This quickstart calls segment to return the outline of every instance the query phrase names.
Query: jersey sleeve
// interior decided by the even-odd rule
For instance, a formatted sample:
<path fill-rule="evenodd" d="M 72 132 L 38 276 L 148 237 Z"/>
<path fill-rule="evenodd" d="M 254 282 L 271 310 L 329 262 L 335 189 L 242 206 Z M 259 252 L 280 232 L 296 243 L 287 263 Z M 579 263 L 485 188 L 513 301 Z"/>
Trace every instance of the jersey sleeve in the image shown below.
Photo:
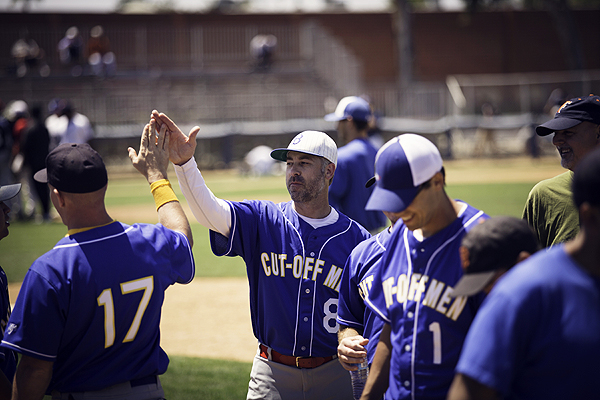
<path fill-rule="evenodd" d="M 511 297 L 502 293 L 492 291 L 477 314 L 466 337 L 456 371 L 470 377 L 484 385 L 494 389 L 506 396 L 513 380 L 519 369 L 518 363 L 527 357 L 525 344 L 528 333 L 537 323 L 536 315 L 532 315 L 517 307 Z"/>
<path fill-rule="evenodd" d="M 168 247 L 171 253 L 169 258 L 171 262 L 172 270 L 172 277 L 175 282 L 183 284 L 191 283 L 195 275 L 195 263 L 191 247 L 188 238 L 183 233 L 171 230 L 159 224 L 158 225 L 162 230 L 162 231 L 169 245 Z"/>
<path fill-rule="evenodd" d="M 65 324 L 65 316 L 67 312 L 64 299 L 60 298 L 56 289 L 47 279 L 30 269 L 27 273 L 22 284 L 15 306 L 6 329 L 2 345 L 25 355 L 47 361 L 54 362 L 56 358 Z M 33 296 L 29 293 L 38 294 Z"/>
<path fill-rule="evenodd" d="M 361 267 L 360 253 L 353 251 L 349 257 L 343 270 L 340 284 L 338 308 L 337 320 L 340 325 L 344 325 L 355 329 L 362 334 L 364 331 L 364 315 L 365 305 L 358 288 L 357 273 Z"/>

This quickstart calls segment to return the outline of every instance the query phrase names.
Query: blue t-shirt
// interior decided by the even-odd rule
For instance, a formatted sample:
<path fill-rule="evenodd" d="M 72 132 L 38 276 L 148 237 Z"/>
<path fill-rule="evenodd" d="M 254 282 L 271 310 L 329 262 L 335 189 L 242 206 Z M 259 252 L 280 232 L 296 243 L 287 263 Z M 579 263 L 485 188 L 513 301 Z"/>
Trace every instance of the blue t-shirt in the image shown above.
<path fill-rule="evenodd" d="M 599 398 L 598 380 L 600 372 L 600 280 L 583 270 L 565 252 L 563 245 L 558 245 L 547 251 L 541 251 L 513 268 L 500 279 L 485 301 L 475 319 L 469 332 L 456 371 L 500 392 L 505 399 L 525 399 L 532 400 L 569 399 L 578 400 Z"/>
<path fill-rule="evenodd" d="M 74 392 L 99 390 L 118 383 L 164 373 L 168 365 L 168 356 L 160 347 L 159 325 L 165 289 L 175 283 L 188 283 L 194 278 L 194 262 L 187 236 L 159 225 L 137 224 L 129 226 L 116 221 L 108 225 L 67 236 L 59 241 L 54 248 L 36 260 L 27 272 L 1 345 L 31 357 L 54 362 L 52 379 L 47 391 Z"/>
<path fill-rule="evenodd" d="M 374 278 L 372 288 L 366 301 L 368 306 L 391 326 L 390 340 L 392 345 L 389 384 L 385 399 L 444 399 L 451 384 L 464 339 L 477 310 L 483 299 L 483 295 L 451 297 L 453 287 L 463 274 L 459 250 L 462 238 L 466 232 L 481 220 L 488 218 L 486 214 L 462 202 L 463 206 L 457 218 L 448 226 L 431 236 L 419 241 L 400 220 L 395 225 L 380 267 Z"/>

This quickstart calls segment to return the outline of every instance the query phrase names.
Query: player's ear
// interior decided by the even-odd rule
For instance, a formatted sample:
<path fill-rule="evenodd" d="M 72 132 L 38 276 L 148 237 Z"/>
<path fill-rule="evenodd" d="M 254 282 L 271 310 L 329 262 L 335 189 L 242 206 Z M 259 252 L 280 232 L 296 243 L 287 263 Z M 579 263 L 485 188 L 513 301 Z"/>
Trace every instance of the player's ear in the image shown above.
<path fill-rule="evenodd" d="M 329 163 L 326 168 L 325 174 L 325 178 L 330 181 L 330 185 L 334 176 L 336 167 L 334 163 Z"/>
<path fill-rule="evenodd" d="M 52 190 L 58 202 L 58 204 L 60 207 L 64 207 L 65 203 L 65 198 L 63 194 L 55 188 L 52 188 Z"/>

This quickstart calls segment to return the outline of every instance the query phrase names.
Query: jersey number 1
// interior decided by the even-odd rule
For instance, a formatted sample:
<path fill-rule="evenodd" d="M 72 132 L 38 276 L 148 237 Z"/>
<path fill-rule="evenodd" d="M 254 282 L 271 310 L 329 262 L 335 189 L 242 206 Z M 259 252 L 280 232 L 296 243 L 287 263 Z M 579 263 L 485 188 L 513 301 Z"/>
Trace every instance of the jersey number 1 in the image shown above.
<path fill-rule="evenodd" d="M 127 282 L 121 283 L 121 291 L 123 295 L 143 290 L 144 292 L 132 323 L 122 343 L 133 341 L 135 338 L 139 329 L 143 315 L 148 305 L 153 292 L 153 275 L 143 278 Z M 114 343 L 116 334 L 115 323 L 114 303 L 113 301 L 112 290 L 109 288 L 103 291 L 97 299 L 99 306 L 104 307 L 105 348 L 111 347 Z"/>

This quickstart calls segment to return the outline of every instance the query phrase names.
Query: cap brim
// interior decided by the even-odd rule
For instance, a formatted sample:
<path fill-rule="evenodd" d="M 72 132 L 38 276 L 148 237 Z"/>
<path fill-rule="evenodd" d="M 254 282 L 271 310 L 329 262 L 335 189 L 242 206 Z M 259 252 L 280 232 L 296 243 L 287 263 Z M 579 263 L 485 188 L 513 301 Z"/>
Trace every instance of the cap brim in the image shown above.
<path fill-rule="evenodd" d="M 46 183 L 48 182 L 47 177 L 47 169 L 45 168 L 41 170 L 40 170 L 34 174 L 34 180 L 41 183 Z"/>
<path fill-rule="evenodd" d="M 324 120 L 327 121 L 340 121 L 346 119 L 346 117 L 342 116 L 340 116 L 334 113 L 330 113 L 330 114 L 325 115 Z"/>
<path fill-rule="evenodd" d="M 281 148 L 277 149 L 272 150 L 270 154 L 273 159 L 280 161 L 287 161 L 287 155 L 288 149 L 284 149 Z"/>
<path fill-rule="evenodd" d="M 560 130 L 568 129 L 573 127 L 581 123 L 582 121 L 577 119 L 567 118 L 556 118 L 536 127 L 536 131 L 537 135 L 542 136 L 546 136 Z"/>
<path fill-rule="evenodd" d="M 0 201 L 5 201 L 10 199 L 16 196 L 19 192 L 21 188 L 21 183 L 16 183 L 18 184 L 13 184 L 7 185 L 0 187 Z"/>
<path fill-rule="evenodd" d="M 482 291 L 491 280 L 497 271 L 494 270 L 485 272 L 465 274 L 457 283 L 453 290 L 451 294 L 453 296 L 469 296 L 473 295 Z"/>
<path fill-rule="evenodd" d="M 365 210 L 394 212 L 395 213 L 404 211 L 414 199 L 419 191 L 419 187 L 392 191 L 376 186 L 371 195 L 365 207 Z"/>

